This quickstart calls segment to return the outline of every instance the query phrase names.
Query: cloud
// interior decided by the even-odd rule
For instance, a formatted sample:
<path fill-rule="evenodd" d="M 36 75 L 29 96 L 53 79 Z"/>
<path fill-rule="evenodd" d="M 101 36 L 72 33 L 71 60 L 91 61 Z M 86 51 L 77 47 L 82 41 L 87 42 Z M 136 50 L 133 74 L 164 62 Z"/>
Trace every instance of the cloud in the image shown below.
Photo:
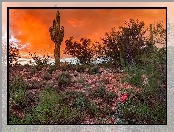
<path fill-rule="evenodd" d="M 80 27 L 84 25 L 84 21 L 82 21 L 75 19 L 71 19 L 73 20 L 68 20 L 68 22 L 71 26 L 76 27 Z"/>

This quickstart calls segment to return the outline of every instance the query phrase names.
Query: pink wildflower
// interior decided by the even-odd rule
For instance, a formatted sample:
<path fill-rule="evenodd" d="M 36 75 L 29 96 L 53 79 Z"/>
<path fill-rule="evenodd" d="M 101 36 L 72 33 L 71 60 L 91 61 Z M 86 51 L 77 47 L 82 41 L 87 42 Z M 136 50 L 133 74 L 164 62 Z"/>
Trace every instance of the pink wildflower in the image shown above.
<path fill-rule="evenodd" d="M 127 93 L 123 93 L 125 94 L 121 95 L 120 99 L 119 97 L 120 102 L 124 102 L 128 97 L 128 94 Z"/>

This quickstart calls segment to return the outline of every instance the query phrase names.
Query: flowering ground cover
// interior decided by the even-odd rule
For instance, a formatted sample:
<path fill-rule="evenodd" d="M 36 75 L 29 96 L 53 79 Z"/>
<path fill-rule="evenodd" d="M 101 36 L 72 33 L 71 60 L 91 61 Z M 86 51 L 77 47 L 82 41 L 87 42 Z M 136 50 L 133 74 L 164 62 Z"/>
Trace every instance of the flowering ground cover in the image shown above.
<path fill-rule="evenodd" d="M 61 63 L 61 66 L 58 68 L 53 65 L 44 66 L 38 69 L 34 66 L 27 65 L 23 66 L 22 65 L 9 68 L 9 123 L 12 124 L 166 124 L 166 100 L 165 89 L 164 87 L 154 93 L 153 89 L 149 88 L 149 86 L 142 86 L 142 80 L 139 81 L 140 85 L 133 84 L 131 79 L 135 79 L 138 74 L 134 75 L 131 74 L 125 70 L 121 71 L 116 69 L 98 65 L 75 65 L 65 63 Z M 139 76 L 141 80 L 141 75 L 139 75 Z"/>

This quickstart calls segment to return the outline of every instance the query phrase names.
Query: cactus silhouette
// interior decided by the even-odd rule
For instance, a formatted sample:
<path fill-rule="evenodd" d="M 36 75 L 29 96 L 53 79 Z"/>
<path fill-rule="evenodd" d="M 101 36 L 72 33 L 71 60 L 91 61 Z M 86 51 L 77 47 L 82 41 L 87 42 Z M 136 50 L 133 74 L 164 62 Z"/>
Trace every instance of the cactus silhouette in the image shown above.
<path fill-rule="evenodd" d="M 62 26 L 60 30 L 60 13 L 58 10 L 56 14 L 56 19 L 53 20 L 53 27 L 52 25 L 49 29 L 51 40 L 55 43 L 55 47 L 54 52 L 55 62 L 56 66 L 59 66 L 60 62 L 60 47 L 62 40 L 63 42 L 64 32 L 64 27 Z"/>

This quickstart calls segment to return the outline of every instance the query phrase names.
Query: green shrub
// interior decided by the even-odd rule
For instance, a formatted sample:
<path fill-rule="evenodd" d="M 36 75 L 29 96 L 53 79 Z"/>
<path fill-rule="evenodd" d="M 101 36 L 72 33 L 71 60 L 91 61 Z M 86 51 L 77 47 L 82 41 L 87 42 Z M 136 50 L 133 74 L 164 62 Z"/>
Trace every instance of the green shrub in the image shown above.
<path fill-rule="evenodd" d="M 70 64 L 67 62 L 62 62 L 61 61 L 60 66 L 59 68 L 63 71 L 71 70 L 75 70 L 75 65 L 74 64 Z"/>
<path fill-rule="evenodd" d="M 79 123 L 81 115 L 76 109 L 73 109 L 69 106 L 65 104 L 64 104 L 62 95 L 60 95 L 55 91 L 52 90 L 48 88 L 48 89 L 45 90 L 40 94 L 39 99 L 38 105 L 33 109 L 33 113 L 34 117 L 33 124 L 68 124 Z"/>
<path fill-rule="evenodd" d="M 85 109 L 87 107 L 87 103 L 90 101 L 84 96 L 85 97 L 76 97 L 75 101 L 73 102 L 72 106 L 80 109 Z"/>
<path fill-rule="evenodd" d="M 88 103 L 87 108 L 87 110 L 88 114 L 89 114 L 93 117 L 98 116 L 97 113 L 99 113 L 99 110 L 95 104 L 91 102 L 92 103 Z"/>
<path fill-rule="evenodd" d="M 57 66 L 55 65 L 49 65 L 49 67 L 47 71 L 49 74 L 53 74 L 51 73 L 57 69 Z"/>
<path fill-rule="evenodd" d="M 118 96 L 113 92 L 111 91 L 107 91 L 103 99 L 105 99 L 103 100 L 109 104 L 110 103 L 111 103 L 114 98 Z"/>
<path fill-rule="evenodd" d="M 10 98 L 10 103 L 11 101 L 10 105 L 14 106 L 12 107 L 22 108 L 26 106 L 25 91 L 24 91 L 20 89 L 21 90 L 16 91 L 11 93 Z"/>
<path fill-rule="evenodd" d="M 36 66 L 32 66 L 31 69 L 31 73 L 34 75 L 37 71 L 37 70 Z"/>
<path fill-rule="evenodd" d="M 86 68 L 88 68 L 88 66 L 84 64 L 80 65 L 81 64 L 76 64 L 75 68 L 77 72 L 85 72 Z"/>
<path fill-rule="evenodd" d="M 85 94 L 85 93 L 72 90 L 68 90 L 70 91 L 66 91 L 65 93 L 61 94 L 63 97 L 63 102 L 68 105 L 69 104 L 72 106 L 77 108 L 78 107 L 77 104 L 81 102 L 82 103 L 81 101 L 87 101 L 88 100 Z"/>
<path fill-rule="evenodd" d="M 26 116 L 25 118 L 22 118 L 16 115 L 10 113 L 9 116 L 9 124 L 20 124 L 18 125 L 23 124 L 30 124 L 31 122 L 30 116 Z"/>
<path fill-rule="evenodd" d="M 156 124 L 165 124 L 166 122 L 166 111 L 164 107 L 162 107 L 162 105 L 158 103 L 158 105 L 154 105 L 150 106 L 148 105 L 146 99 L 141 100 L 143 99 L 133 97 L 133 98 L 130 99 L 123 103 L 118 105 L 116 113 L 118 116 L 118 120 L 117 124 L 123 123 L 122 124 Z"/>
<path fill-rule="evenodd" d="M 29 54 L 32 58 L 33 59 L 37 70 L 40 71 L 44 66 L 48 66 L 48 62 L 50 57 L 48 54 L 47 56 L 45 55 L 41 57 L 37 55 L 35 54 L 37 53 L 31 54 L 29 51 Z"/>
<path fill-rule="evenodd" d="M 57 115 L 57 112 L 59 108 L 59 104 L 61 100 L 60 96 L 54 91 L 51 90 L 51 89 L 47 89 L 45 90 L 41 93 L 40 93 L 39 97 L 39 101 L 37 106 L 34 109 L 33 107 L 34 122 L 32 123 L 42 123 L 40 124 L 47 123 L 54 123 L 57 121 L 53 120 L 53 117 Z"/>
<path fill-rule="evenodd" d="M 69 73 L 65 72 L 64 74 L 64 72 L 57 77 L 58 85 L 63 87 L 64 86 L 68 86 L 71 82 L 71 75 Z"/>
<path fill-rule="evenodd" d="M 10 84 L 10 105 L 14 107 L 21 108 L 23 108 L 26 104 L 25 94 L 27 86 L 26 82 L 23 80 L 22 76 L 18 75 L 17 76 L 13 78 Z"/>
<path fill-rule="evenodd" d="M 106 90 L 104 85 L 100 84 L 99 85 L 95 91 L 93 91 L 92 96 L 95 97 L 104 97 L 106 93 Z"/>
<path fill-rule="evenodd" d="M 126 70 L 127 73 L 128 71 L 129 76 L 122 80 L 125 81 L 137 87 L 141 87 L 142 86 L 142 82 L 141 75 L 146 73 L 143 72 L 145 71 L 141 69 L 143 68 L 141 68 L 137 66 L 135 66 L 137 65 L 133 63 L 131 67 L 132 68 L 128 67 L 124 70 Z"/>
<path fill-rule="evenodd" d="M 50 80 L 52 78 L 50 74 L 47 72 L 43 75 L 43 79 L 48 80 Z"/>
<path fill-rule="evenodd" d="M 71 100 L 73 97 L 73 100 L 71 106 L 76 109 L 81 113 L 84 113 L 85 111 L 92 116 L 96 116 L 97 112 L 98 112 L 98 108 L 97 107 L 94 103 L 90 102 L 90 101 L 86 95 L 84 93 L 80 92 L 76 92 L 72 97 L 71 95 Z"/>
<path fill-rule="evenodd" d="M 80 123 L 81 119 L 81 115 L 82 117 L 81 113 L 80 113 L 75 109 L 73 109 L 68 106 L 65 106 L 61 107 L 61 108 L 57 116 L 56 117 L 57 121 L 58 119 L 58 124 L 76 124 Z"/>
<path fill-rule="evenodd" d="M 114 112 L 113 111 L 109 106 L 105 106 L 102 110 L 104 115 L 110 115 Z"/>
<path fill-rule="evenodd" d="M 25 91 L 27 87 L 27 85 L 22 76 L 20 75 L 16 75 L 18 76 L 14 77 L 10 83 L 10 90 L 12 90 L 14 92 L 20 90 L 24 90 Z"/>
<path fill-rule="evenodd" d="M 80 76 L 77 81 L 79 83 L 83 84 L 84 82 L 84 78 L 81 76 Z"/>
<path fill-rule="evenodd" d="M 73 98 L 72 106 L 79 109 L 83 110 L 87 108 L 87 107 L 90 102 L 86 95 L 84 94 L 86 93 L 80 92 L 74 92 L 73 96 L 72 94 L 71 97 L 72 98 Z"/>
<path fill-rule="evenodd" d="M 94 74 L 98 73 L 99 69 L 99 67 L 98 66 L 94 66 L 94 67 L 89 68 L 88 73 L 90 74 Z"/>
<path fill-rule="evenodd" d="M 97 98 L 100 97 L 103 101 L 105 103 L 110 104 L 114 101 L 112 100 L 118 96 L 114 93 L 114 92 L 106 90 L 105 86 L 103 84 L 99 84 L 98 88 L 92 92 L 91 91 L 91 95 L 93 98 Z"/>

